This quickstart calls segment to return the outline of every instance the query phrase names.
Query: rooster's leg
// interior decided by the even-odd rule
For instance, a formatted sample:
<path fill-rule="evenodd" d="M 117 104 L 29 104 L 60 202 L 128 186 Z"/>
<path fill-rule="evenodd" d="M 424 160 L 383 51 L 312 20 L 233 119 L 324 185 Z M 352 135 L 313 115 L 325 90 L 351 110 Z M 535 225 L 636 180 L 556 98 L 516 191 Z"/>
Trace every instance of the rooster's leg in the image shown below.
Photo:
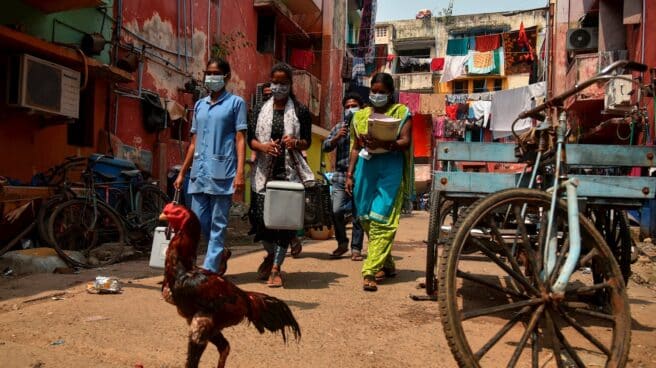
<path fill-rule="evenodd" d="M 212 320 L 209 316 L 197 315 L 192 318 L 190 325 L 190 331 L 188 343 L 188 351 L 186 368 L 197 368 L 201 357 L 207 345 L 210 335 L 211 337 L 213 326 Z"/>
<path fill-rule="evenodd" d="M 226 363 L 227 358 L 230 351 L 230 347 L 228 341 L 220 332 L 212 338 L 210 340 L 217 348 L 219 352 L 220 356 L 217 368 L 224 368 Z"/>

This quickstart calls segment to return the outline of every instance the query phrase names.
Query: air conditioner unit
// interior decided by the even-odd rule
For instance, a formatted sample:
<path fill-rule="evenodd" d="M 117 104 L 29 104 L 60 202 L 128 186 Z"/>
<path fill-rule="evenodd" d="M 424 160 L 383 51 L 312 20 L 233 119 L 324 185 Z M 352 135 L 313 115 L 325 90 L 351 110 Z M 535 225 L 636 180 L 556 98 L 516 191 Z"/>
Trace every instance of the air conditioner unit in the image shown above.
<path fill-rule="evenodd" d="M 72 118 L 79 118 L 80 92 L 80 73 L 57 64 L 26 54 L 10 56 L 8 67 L 8 86 L 7 101 L 8 105 L 27 108 L 52 114 L 62 115 Z"/>
<path fill-rule="evenodd" d="M 613 112 L 627 112 L 631 110 L 632 106 L 631 94 L 633 87 L 633 83 L 627 80 L 619 79 L 614 79 L 606 84 L 604 103 L 605 110 Z M 632 79 L 632 75 L 622 75 L 623 78 Z"/>
<path fill-rule="evenodd" d="M 579 51 L 596 50 L 598 47 L 598 28 L 577 28 L 575 29 L 569 29 L 567 33 L 567 51 Z"/>

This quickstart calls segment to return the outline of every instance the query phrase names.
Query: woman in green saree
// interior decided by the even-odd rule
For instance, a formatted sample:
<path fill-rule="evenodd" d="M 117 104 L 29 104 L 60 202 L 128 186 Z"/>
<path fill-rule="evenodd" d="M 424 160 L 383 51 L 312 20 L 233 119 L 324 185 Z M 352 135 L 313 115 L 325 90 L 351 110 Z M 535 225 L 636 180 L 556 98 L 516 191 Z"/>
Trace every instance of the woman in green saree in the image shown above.
<path fill-rule="evenodd" d="M 393 243 L 399 223 L 401 208 L 405 198 L 409 198 L 414 189 L 410 113 L 407 106 L 393 102 L 394 84 L 391 74 L 383 73 L 376 73 L 371 80 L 371 93 L 369 97 L 372 106 L 355 113 L 351 127 L 351 142 L 350 165 L 345 183 L 346 191 L 353 196 L 359 217 L 369 240 L 368 255 L 363 265 L 362 272 L 364 279 L 363 290 L 376 292 L 378 283 L 386 277 L 393 277 L 396 273 L 395 266 L 391 253 Z M 400 120 L 396 141 L 380 141 L 368 134 L 368 120 L 374 114 L 381 114 Z"/>

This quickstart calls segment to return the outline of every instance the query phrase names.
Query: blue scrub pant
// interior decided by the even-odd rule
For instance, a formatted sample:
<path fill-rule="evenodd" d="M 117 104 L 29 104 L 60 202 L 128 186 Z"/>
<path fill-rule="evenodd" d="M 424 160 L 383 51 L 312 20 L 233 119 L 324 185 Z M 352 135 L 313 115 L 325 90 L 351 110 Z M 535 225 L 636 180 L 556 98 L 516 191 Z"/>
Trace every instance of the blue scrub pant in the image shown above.
<path fill-rule="evenodd" d="M 192 194 L 191 206 L 192 210 L 198 217 L 200 221 L 202 234 L 208 241 L 208 247 L 206 256 L 202 267 L 213 272 L 218 272 L 222 253 L 224 249 L 225 236 L 228 223 L 229 213 L 232 202 L 232 195 L 214 195 L 199 193 Z"/>

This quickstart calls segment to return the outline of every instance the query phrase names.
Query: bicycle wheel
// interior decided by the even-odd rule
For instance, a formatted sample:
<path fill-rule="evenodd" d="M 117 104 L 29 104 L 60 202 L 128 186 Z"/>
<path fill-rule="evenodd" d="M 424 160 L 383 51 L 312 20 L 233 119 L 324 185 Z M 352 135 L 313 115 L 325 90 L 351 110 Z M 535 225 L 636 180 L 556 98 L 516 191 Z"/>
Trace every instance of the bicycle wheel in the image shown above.
<path fill-rule="evenodd" d="M 59 205 L 75 197 L 75 193 L 69 189 L 65 188 L 62 192 L 54 195 L 47 199 L 40 207 L 36 217 L 36 222 L 39 238 L 44 244 L 51 245 L 55 242 L 49 237 L 48 230 L 48 222 L 55 208 Z"/>
<path fill-rule="evenodd" d="M 108 206 L 103 202 L 86 199 L 73 199 L 59 205 L 54 211 L 49 221 L 48 226 L 49 237 L 53 239 L 55 250 L 66 262 L 79 267 L 96 267 L 111 264 L 117 261 L 120 257 L 127 238 L 126 231 L 120 217 Z M 84 256 L 84 260 L 76 260 L 66 251 L 75 251 L 80 253 Z M 114 247 L 102 247 L 102 244 L 115 243 Z"/>
<path fill-rule="evenodd" d="M 138 227 L 143 230 L 150 239 L 151 239 L 159 222 L 159 217 L 165 205 L 171 201 L 168 196 L 156 186 L 151 184 L 145 184 L 139 188 L 136 195 L 136 206 L 137 218 L 139 222 Z"/>
<path fill-rule="evenodd" d="M 565 293 L 555 294 L 551 289 L 569 251 L 566 202 L 560 201 L 556 211 L 556 240 L 557 254 L 552 275 L 543 276 L 543 253 L 546 241 L 547 214 L 550 208 L 551 196 L 545 192 L 529 189 L 511 189 L 493 194 L 472 205 L 458 222 L 455 232 L 440 260 L 438 298 L 442 325 L 453 355 L 460 367 L 570 366 L 581 367 L 591 364 L 609 367 L 622 367 L 627 362 L 630 344 L 630 317 L 628 300 L 620 269 L 602 236 L 588 219 L 579 214 L 582 247 L 579 267 L 596 266 L 603 278 L 597 282 L 587 268 L 580 269 L 571 276 Z M 479 248 L 477 255 L 464 257 L 461 250 L 470 240 Z M 604 294 L 605 302 L 602 306 L 595 303 L 599 294 Z M 499 326 L 488 331 L 480 328 L 481 324 Z"/>

